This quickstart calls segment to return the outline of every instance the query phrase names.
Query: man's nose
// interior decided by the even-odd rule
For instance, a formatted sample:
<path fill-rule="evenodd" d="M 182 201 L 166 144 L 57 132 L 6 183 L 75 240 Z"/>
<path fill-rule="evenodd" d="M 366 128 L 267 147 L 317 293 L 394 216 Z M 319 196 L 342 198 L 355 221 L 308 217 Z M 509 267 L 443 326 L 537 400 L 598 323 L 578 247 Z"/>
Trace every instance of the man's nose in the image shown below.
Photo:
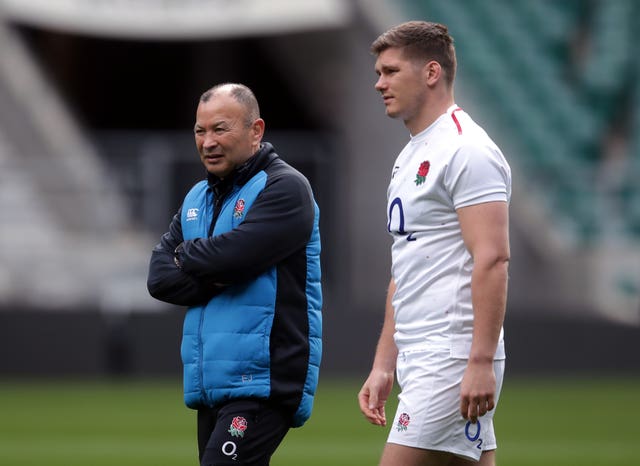
<path fill-rule="evenodd" d="M 204 136 L 203 144 L 203 148 L 211 148 L 216 147 L 218 143 L 216 138 L 214 134 L 209 133 Z"/>

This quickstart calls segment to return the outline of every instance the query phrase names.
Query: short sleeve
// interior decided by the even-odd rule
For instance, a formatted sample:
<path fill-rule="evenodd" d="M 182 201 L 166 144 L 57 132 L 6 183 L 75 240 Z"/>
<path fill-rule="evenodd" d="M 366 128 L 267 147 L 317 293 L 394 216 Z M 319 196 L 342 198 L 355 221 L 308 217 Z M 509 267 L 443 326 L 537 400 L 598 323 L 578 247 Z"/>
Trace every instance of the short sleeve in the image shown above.
<path fill-rule="evenodd" d="M 446 170 L 444 178 L 445 188 L 451 197 L 455 209 L 481 203 L 497 201 L 509 202 L 511 194 L 511 175 L 510 168 L 504 157 L 498 148 L 487 145 L 477 145 L 467 144 L 460 147 L 451 158 Z"/>

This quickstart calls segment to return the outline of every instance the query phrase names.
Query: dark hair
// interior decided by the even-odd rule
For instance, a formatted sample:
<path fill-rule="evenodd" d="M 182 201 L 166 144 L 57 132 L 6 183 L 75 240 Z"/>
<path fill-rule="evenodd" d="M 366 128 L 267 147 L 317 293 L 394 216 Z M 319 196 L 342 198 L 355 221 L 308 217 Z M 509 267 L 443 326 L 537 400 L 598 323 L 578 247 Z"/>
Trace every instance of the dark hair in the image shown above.
<path fill-rule="evenodd" d="M 449 34 L 447 26 L 442 24 L 424 21 L 409 21 L 393 27 L 380 35 L 371 45 L 371 51 L 376 56 L 388 48 L 401 48 L 407 59 L 418 61 L 438 61 L 445 73 L 446 82 L 451 86 L 455 77 L 457 63 L 453 37 Z"/>
<path fill-rule="evenodd" d="M 252 90 L 247 85 L 236 83 L 221 83 L 212 87 L 203 93 L 200 98 L 200 102 L 207 102 L 221 90 L 228 90 L 230 95 L 238 102 L 246 108 L 246 119 L 245 123 L 247 127 L 251 126 L 256 119 L 260 118 L 260 111 L 258 102 Z"/>

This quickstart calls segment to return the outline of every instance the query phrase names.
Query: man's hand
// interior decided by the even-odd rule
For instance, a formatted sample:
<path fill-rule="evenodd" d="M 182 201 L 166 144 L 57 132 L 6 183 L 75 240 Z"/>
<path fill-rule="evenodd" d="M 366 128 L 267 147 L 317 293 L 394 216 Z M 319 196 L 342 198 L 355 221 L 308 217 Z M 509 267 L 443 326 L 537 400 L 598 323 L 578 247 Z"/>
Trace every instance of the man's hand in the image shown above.
<path fill-rule="evenodd" d="M 493 361 L 489 360 L 480 362 L 470 360 L 463 377 L 461 385 L 461 398 L 460 409 L 462 417 L 476 424 L 479 416 L 482 416 L 495 407 L 496 379 L 493 365 Z"/>
<path fill-rule="evenodd" d="M 369 422 L 375 425 L 386 426 L 385 404 L 391 392 L 394 381 L 394 372 L 388 372 L 378 371 L 373 369 L 358 394 L 358 398 L 360 409 Z"/>
<path fill-rule="evenodd" d="M 182 263 L 180 258 L 180 254 L 182 251 L 185 242 L 181 242 L 174 250 L 174 255 L 173 259 L 176 266 L 178 268 L 182 270 Z"/>

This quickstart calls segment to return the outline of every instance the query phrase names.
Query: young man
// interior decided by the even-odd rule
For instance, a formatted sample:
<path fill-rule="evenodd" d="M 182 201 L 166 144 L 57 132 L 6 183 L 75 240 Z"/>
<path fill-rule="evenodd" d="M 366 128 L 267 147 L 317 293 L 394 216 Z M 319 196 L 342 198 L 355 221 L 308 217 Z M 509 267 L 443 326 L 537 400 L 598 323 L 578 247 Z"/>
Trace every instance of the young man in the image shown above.
<path fill-rule="evenodd" d="M 456 69 L 455 48 L 445 25 L 413 20 L 394 27 L 377 38 L 372 45 L 378 79 L 374 87 L 381 93 L 388 116 L 402 119 L 412 137 L 394 163 L 388 193 L 388 229 L 392 236 L 392 277 L 389 285 L 384 322 L 371 371 L 358 396 L 361 411 L 371 423 L 384 426 L 387 422 L 384 406 L 393 386 L 396 371 L 401 390 L 398 407 L 381 460 L 381 466 L 415 466 L 464 465 L 479 461 L 482 466 L 494 465 L 496 442 L 493 426 L 493 415 L 502 383 L 505 356 L 502 330 L 507 294 L 507 273 L 509 257 L 508 210 L 511 188 L 510 168 L 499 149 L 487 135 L 454 101 L 453 85 Z"/>
<path fill-rule="evenodd" d="M 305 177 L 278 157 L 271 144 L 262 141 L 265 126 L 254 94 L 243 84 L 223 84 L 211 88 L 201 96 L 196 114 L 195 142 L 208 177 L 192 188 L 152 254 L 148 282 L 150 294 L 160 300 L 189 307 L 185 316 L 181 353 L 184 366 L 184 396 L 186 405 L 198 411 L 198 442 L 201 465 L 268 465 L 273 453 L 289 429 L 303 424 L 310 416 L 318 378 L 321 355 L 321 307 L 319 213 L 309 184 Z"/>

